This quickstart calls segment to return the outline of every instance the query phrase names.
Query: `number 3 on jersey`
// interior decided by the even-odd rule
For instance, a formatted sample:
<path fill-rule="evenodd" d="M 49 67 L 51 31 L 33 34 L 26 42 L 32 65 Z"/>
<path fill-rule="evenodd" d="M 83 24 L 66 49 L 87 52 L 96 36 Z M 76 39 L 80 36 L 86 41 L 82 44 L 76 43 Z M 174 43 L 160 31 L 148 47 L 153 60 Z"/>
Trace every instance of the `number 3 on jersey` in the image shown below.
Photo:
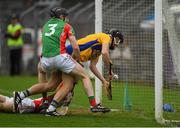
<path fill-rule="evenodd" d="M 50 32 L 45 33 L 45 36 L 50 36 L 54 34 L 55 32 L 55 27 L 58 25 L 56 24 L 50 24 L 48 25 Z"/>

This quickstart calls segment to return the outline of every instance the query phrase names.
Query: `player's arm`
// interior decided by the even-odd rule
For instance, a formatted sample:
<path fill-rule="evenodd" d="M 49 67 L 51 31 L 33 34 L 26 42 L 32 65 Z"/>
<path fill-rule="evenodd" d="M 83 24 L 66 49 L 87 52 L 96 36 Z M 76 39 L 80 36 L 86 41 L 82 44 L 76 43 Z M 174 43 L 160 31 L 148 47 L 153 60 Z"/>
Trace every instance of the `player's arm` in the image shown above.
<path fill-rule="evenodd" d="M 20 37 L 21 33 L 21 32 L 22 31 L 18 30 L 14 33 L 16 34 L 11 35 L 13 34 L 6 33 L 5 36 L 5 37 L 14 39 L 18 39 Z"/>
<path fill-rule="evenodd" d="M 110 65 L 112 65 L 112 60 L 110 59 L 109 50 L 109 43 L 102 43 L 102 49 L 101 54 L 102 52 L 102 58 L 104 63 L 108 70 L 110 70 Z M 114 74 L 112 70 L 111 71 L 111 76 L 108 77 L 112 78 L 114 75 Z"/>
<path fill-rule="evenodd" d="M 10 34 L 10 27 L 8 25 L 7 32 L 5 35 L 6 38 L 11 38 L 16 40 L 17 39 L 21 36 L 21 32 L 22 26 L 19 25 L 18 28 L 14 34 Z"/>
<path fill-rule="evenodd" d="M 75 60 L 79 60 L 80 54 L 79 45 L 78 47 L 77 41 L 75 35 L 74 29 L 68 24 L 66 24 L 64 29 L 65 33 L 67 33 L 68 38 L 72 46 L 73 50 L 72 56 Z"/>
<path fill-rule="evenodd" d="M 102 46 L 101 52 L 103 61 L 108 70 L 109 70 L 110 64 L 112 64 L 112 62 L 110 58 L 109 51 L 109 47 L 111 40 L 110 36 L 104 33 L 100 33 L 102 34 L 98 37 L 100 38 L 98 39 Z"/>
<path fill-rule="evenodd" d="M 95 58 L 97 59 L 92 59 L 90 62 L 89 69 L 90 67 L 90 69 L 94 74 L 94 76 L 95 74 L 97 78 L 98 77 L 102 82 L 106 80 L 105 79 L 98 70 L 96 66 L 97 62 L 98 64 L 99 57 Z"/>
<path fill-rule="evenodd" d="M 109 51 L 109 43 L 102 43 L 102 49 L 101 54 L 102 52 L 102 57 L 103 61 L 108 69 L 109 69 L 110 64 L 112 64 L 112 62 L 110 58 Z"/>
<path fill-rule="evenodd" d="M 72 46 L 73 50 L 72 56 L 75 60 L 79 60 L 80 54 L 79 46 L 78 46 L 75 36 L 71 35 L 70 37 L 69 35 L 69 40 Z"/>
<path fill-rule="evenodd" d="M 97 59 L 92 59 L 90 62 L 90 66 L 89 67 L 92 72 L 93 72 L 96 77 L 100 79 L 105 87 L 109 86 L 108 85 L 108 82 L 106 80 L 99 71 L 96 66 L 97 62 L 98 64 L 99 57 L 95 58 Z"/>

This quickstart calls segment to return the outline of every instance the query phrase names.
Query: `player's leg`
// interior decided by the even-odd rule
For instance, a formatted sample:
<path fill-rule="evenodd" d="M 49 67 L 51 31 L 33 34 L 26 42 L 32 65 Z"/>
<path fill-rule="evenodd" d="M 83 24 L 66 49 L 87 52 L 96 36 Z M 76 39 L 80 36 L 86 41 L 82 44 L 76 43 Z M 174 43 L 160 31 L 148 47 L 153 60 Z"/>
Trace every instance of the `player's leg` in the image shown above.
<path fill-rule="evenodd" d="M 53 99 L 54 95 L 54 94 L 51 95 L 46 97 L 46 100 L 42 97 L 43 98 L 34 99 L 33 101 L 35 105 L 35 109 L 36 107 L 35 111 L 42 114 L 45 114 L 46 111 L 49 106 L 49 105 Z M 45 101 L 47 101 L 48 102 L 43 102 Z"/>
<path fill-rule="evenodd" d="M 100 105 L 102 104 L 98 103 L 97 105 L 94 95 L 94 93 L 91 81 L 89 77 L 82 66 L 78 63 L 76 62 L 75 66 L 71 72 L 69 74 L 73 75 L 74 77 L 78 77 L 82 78 L 83 82 L 83 86 L 87 95 L 88 96 L 91 107 L 91 111 L 94 112 L 108 112 L 111 110 L 108 108 L 106 108 Z"/>
<path fill-rule="evenodd" d="M 59 116 L 59 113 L 56 112 L 56 108 L 59 106 L 59 102 L 64 99 L 64 98 L 68 93 L 69 92 L 72 90 L 73 86 L 74 78 L 69 75 L 62 73 L 63 84 L 64 85 L 59 88 L 54 96 L 54 97 L 50 105 L 47 110 L 46 115 L 52 115 Z"/>
<path fill-rule="evenodd" d="M 56 89 L 56 88 L 61 81 L 60 73 L 58 72 L 52 72 L 51 75 L 51 77 L 49 81 L 47 82 L 49 83 L 39 83 L 32 86 L 30 88 L 19 93 L 21 99 L 22 99 L 29 96 L 37 94 L 44 92 L 51 91 L 49 90 L 55 89 Z"/>
<path fill-rule="evenodd" d="M 42 70 L 41 65 L 40 67 L 40 63 L 39 62 L 37 67 L 38 75 L 38 81 L 39 83 L 34 85 L 31 90 L 31 88 L 30 88 L 21 92 L 17 93 L 19 92 L 15 92 L 13 93 L 14 97 L 14 107 L 16 112 L 16 110 L 18 105 L 21 101 L 23 99 L 26 97 L 27 97 L 33 94 L 34 93 L 30 93 L 33 92 L 33 88 L 35 90 L 40 90 L 38 91 L 42 90 L 43 87 L 44 89 L 44 84 L 48 83 L 47 82 L 46 77 L 46 72 Z"/>
<path fill-rule="evenodd" d="M 86 73 L 83 67 L 78 63 L 70 56 L 66 54 L 62 55 L 56 57 L 56 62 L 55 64 L 57 68 L 68 74 L 73 76 L 75 78 L 79 78 L 83 80 L 83 86 L 87 95 L 88 95 L 90 102 L 91 106 L 95 106 L 96 104 L 95 98 L 94 97 L 94 93 L 91 81 L 89 77 Z"/>
<path fill-rule="evenodd" d="M 61 72 L 57 71 L 57 72 L 52 73 L 49 80 L 48 84 L 55 85 L 59 85 L 62 80 L 61 79 Z M 45 113 L 47 108 L 48 108 L 50 100 L 50 96 L 47 97 L 47 92 L 43 92 L 43 96 L 42 103 L 40 106 L 40 113 L 43 113 L 41 114 Z M 51 96 L 51 102 L 52 100 L 53 96 L 52 98 Z"/>
<path fill-rule="evenodd" d="M 18 103 L 19 105 L 19 100 L 25 99 L 23 98 L 33 95 L 38 94 L 49 91 L 54 88 L 55 89 L 59 83 L 60 80 L 52 77 L 53 78 L 49 80 L 51 81 L 48 81 L 48 83 L 39 83 L 32 86 L 28 89 L 21 92 L 15 92 L 14 97 L 16 101 L 16 99 L 20 99 L 18 100 L 17 101 L 17 105 Z M 52 76 L 56 76 L 57 73 L 56 72 L 52 72 Z"/>
<path fill-rule="evenodd" d="M 41 83 L 47 83 L 48 82 L 47 78 L 47 74 L 46 73 L 41 67 L 40 63 L 38 63 L 38 69 L 37 67 L 38 73 L 38 82 Z"/>
<path fill-rule="evenodd" d="M 89 77 L 86 73 L 84 69 L 81 65 L 77 63 L 75 67 L 71 73 L 71 74 L 75 75 L 74 74 L 77 76 L 78 75 L 82 77 L 83 83 L 84 88 L 87 95 L 88 96 L 91 107 L 90 107 L 92 112 L 108 112 L 111 110 L 108 108 L 103 107 L 100 103 L 98 105 L 96 102 L 94 95 L 94 93 L 90 78 Z"/>
<path fill-rule="evenodd" d="M 15 112 L 19 103 L 20 105 L 21 100 L 25 98 L 26 97 L 33 95 L 38 94 L 49 91 L 54 88 L 55 89 L 57 87 L 61 80 L 60 72 L 52 72 L 51 75 L 51 77 L 49 81 L 47 82 L 49 83 L 39 83 L 32 86 L 28 89 L 21 92 L 15 92 L 14 95 L 14 104 Z M 41 72 L 40 71 L 41 75 L 41 78 L 44 78 L 45 77 L 43 73 Z"/>
<path fill-rule="evenodd" d="M 59 84 L 61 81 L 61 73 L 59 71 L 55 71 L 50 73 L 50 77 L 47 83 L 46 80 L 47 82 L 46 78 L 46 74 L 43 73 L 45 72 L 40 72 L 39 74 L 39 78 L 41 82 L 42 83 L 39 83 L 33 86 L 28 89 L 29 93 L 29 95 L 33 95 L 38 94 L 40 93 L 49 91 L 53 89 L 56 89 Z"/>
<path fill-rule="evenodd" d="M 48 82 L 47 79 L 47 73 L 44 71 L 42 69 L 40 65 L 40 63 L 38 63 L 38 69 L 37 67 L 38 73 L 38 82 L 41 83 L 47 83 Z M 46 101 L 47 97 L 47 92 L 42 92 L 43 101 L 43 103 L 48 101 Z"/>
<path fill-rule="evenodd" d="M 96 103 L 95 96 L 94 98 L 94 93 L 91 81 L 89 77 L 86 73 L 83 67 L 75 61 L 68 55 L 64 55 L 66 56 L 62 56 L 62 58 L 59 58 L 63 60 L 63 63 L 59 63 L 62 61 L 55 61 L 57 62 L 56 64 L 57 68 L 59 65 L 59 70 L 60 68 L 63 72 L 67 72 L 66 73 L 71 75 L 75 78 L 77 78 L 77 77 L 82 79 L 83 81 L 83 86 L 87 95 L 89 99 L 90 104 L 92 109 L 90 110 L 93 112 L 100 112 L 98 111 L 106 112 L 111 110 L 107 108 L 107 109 Z M 60 56 L 57 56 L 57 59 L 59 59 L 58 57 Z M 97 108 L 95 109 L 92 108 Z M 64 85 L 65 87 L 65 84 Z"/>
<path fill-rule="evenodd" d="M 40 64 L 39 62 L 38 67 L 38 82 L 41 83 L 47 83 L 49 78 L 50 82 L 47 84 L 50 84 L 51 88 L 53 85 L 58 85 L 61 81 L 61 72 L 60 71 L 54 72 L 50 74 L 51 73 L 47 73 L 43 70 L 41 65 Z M 42 94 L 43 98 L 43 100 L 47 100 L 47 92 L 43 92 Z"/>
<path fill-rule="evenodd" d="M 91 81 L 87 74 L 86 73 L 82 66 L 80 66 L 77 62 L 76 65 L 74 69 L 72 70 L 71 74 L 74 76 L 80 76 L 82 78 L 83 82 L 83 86 L 87 95 L 89 99 L 90 104 L 91 106 L 95 106 L 96 105 L 95 96 L 94 98 L 94 93 Z"/>
<path fill-rule="evenodd" d="M 62 101 L 61 99 L 59 103 L 58 101 L 58 105 L 57 112 L 61 115 L 66 115 L 68 111 L 69 106 L 72 100 L 72 98 L 74 94 L 74 92 L 73 92 L 75 85 L 74 83 L 73 87 L 74 88 L 70 90 L 72 91 L 68 92 L 68 93 Z M 53 99 L 53 98 L 55 94 L 48 96 L 47 99 L 48 102 L 43 102 L 44 98 L 41 98 L 41 103 L 39 107 L 39 113 L 44 114 L 49 106 L 49 105 Z M 56 89 L 56 93 L 62 86 L 63 88 L 63 83 L 62 81 Z M 69 78 L 68 80 L 70 80 Z"/>
<path fill-rule="evenodd" d="M 56 110 L 59 114 L 63 116 L 67 114 L 69 107 L 70 104 L 74 95 L 74 88 L 76 83 L 74 83 L 72 90 L 68 93 L 64 99 L 59 102 L 59 106 Z"/>

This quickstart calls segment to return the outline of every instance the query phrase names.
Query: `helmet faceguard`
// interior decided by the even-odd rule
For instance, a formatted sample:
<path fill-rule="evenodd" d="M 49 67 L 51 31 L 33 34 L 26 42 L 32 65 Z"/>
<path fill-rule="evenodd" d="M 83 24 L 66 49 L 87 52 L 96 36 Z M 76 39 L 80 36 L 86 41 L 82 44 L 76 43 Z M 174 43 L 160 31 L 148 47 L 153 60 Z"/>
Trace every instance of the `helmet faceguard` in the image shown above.
<path fill-rule="evenodd" d="M 110 44 L 110 47 L 108 47 L 112 50 L 114 50 L 114 48 L 120 46 L 118 45 L 124 42 L 124 36 L 123 35 L 119 30 L 115 29 L 112 29 L 108 31 L 108 34 L 111 36 L 112 40 Z"/>
<path fill-rule="evenodd" d="M 65 17 L 68 16 L 68 12 L 65 8 L 55 7 L 50 10 L 50 15 L 51 17 L 60 18 L 60 16 L 62 16 L 64 21 L 65 19 Z"/>

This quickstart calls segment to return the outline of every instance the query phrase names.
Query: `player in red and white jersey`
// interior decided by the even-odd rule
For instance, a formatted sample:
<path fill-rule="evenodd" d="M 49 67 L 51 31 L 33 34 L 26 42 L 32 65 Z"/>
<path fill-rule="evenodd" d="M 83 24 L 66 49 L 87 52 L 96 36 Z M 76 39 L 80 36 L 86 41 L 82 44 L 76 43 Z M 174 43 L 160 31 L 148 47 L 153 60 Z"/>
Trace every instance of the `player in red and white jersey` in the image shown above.
<path fill-rule="evenodd" d="M 42 98 L 34 99 L 35 100 L 28 98 L 24 98 L 26 99 L 23 99 L 21 104 L 18 105 L 19 114 L 20 113 L 33 113 L 37 112 L 35 113 L 39 112 L 39 108 L 42 103 L 43 99 Z M 14 112 L 13 106 L 14 102 L 13 101 L 13 97 L 3 96 L 5 95 L 0 95 L 0 111 L 3 112 Z"/>
<path fill-rule="evenodd" d="M 21 103 L 21 104 L 18 105 L 18 110 L 17 112 L 21 114 L 26 113 L 42 113 L 42 110 L 43 112 L 45 106 L 44 101 L 46 99 L 42 98 L 33 99 L 29 98 L 24 98 Z M 14 107 L 13 97 L 3 96 L 5 95 L 0 95 L 0 112 L 4 112 L 13 113 L 15 112 L 13 107 Z M 72 95 L 69 95 L 70 93 L 59 103 L 59 107 L 58 112 L 60 115 L 66 115 L 67 113 L 68 107 L 64 106 L 71 101 Z M 49 101 L 46 104 L 48 105 L 45 107 L 48 107 L 52 100 L 54 95 L 51 95 L 47 97 L 46 101 Z"/>

